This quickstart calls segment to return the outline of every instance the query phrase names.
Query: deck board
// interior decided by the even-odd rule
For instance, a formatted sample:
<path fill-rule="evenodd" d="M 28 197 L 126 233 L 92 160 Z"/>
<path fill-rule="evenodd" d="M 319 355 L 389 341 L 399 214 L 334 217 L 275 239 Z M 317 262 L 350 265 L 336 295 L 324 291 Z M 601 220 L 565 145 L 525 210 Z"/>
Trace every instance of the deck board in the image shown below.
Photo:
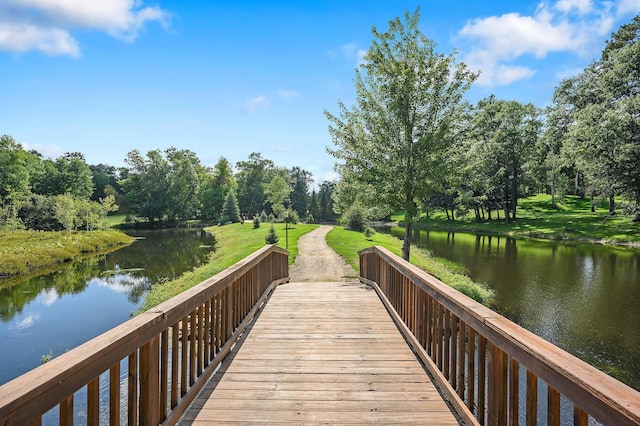
<path fill-rule="evenodd" d="M 226 362 L 200 393 L 181 421 L 182 425 L 241 424 L 313 424 L 406 423 L 454 425 L 458 422 L 393 323 L 376 294 L 367 286 L 357 283 L 289 283 L 277 288 L 246 337 L 232 354 L 231 362 Z"/>

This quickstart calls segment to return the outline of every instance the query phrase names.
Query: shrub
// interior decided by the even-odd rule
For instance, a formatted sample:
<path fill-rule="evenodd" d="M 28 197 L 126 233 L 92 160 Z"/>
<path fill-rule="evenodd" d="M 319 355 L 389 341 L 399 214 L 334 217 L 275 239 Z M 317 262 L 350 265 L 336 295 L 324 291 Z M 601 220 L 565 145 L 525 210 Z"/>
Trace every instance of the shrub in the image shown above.
<path fill-rule="evenodd" d="M 363 232 L 365 228 L 366 222 L 366 216 L 364 208 L 358 204 L 354 204 L 343 214 L 342 219 L 342 225 L 351 230 L 359 232 Z"/>
<path fill-rule="evenodd" d="M 253 220 L 253 227 L 254 229 L 258 229 L 259 228 L 261 224 L 260 217 L 257 215 L 256 215 Z"/>
<path fill-rule="evenodd" d="M 288 220 L 290 224 L 298 224 L 300 220 L 299 216 L 296 210 L 293 210 L 289 212 L 289 216 Z"/>
<path fill-rule="evenodd" d="M 371 240 L 371 237 L 375 234 L 375 230 L 370 226 L 366 226 L 364 229 L 363 233 L 365 237 L 367 240 Z"/>
<path fill-rule="evenodd" d="M 221 215 L 218 225 L 221 226 L 229 222 L 230 222 L 229 217 L 225 215 L 223 215 L 222 217 Z"/>
<path fill-rule="evenodd" d="M 273 225 L 272 223 L 269 231 L 265 237 L 265 240 L 266 244 L 275 244 L 278 242 L 279 238 L 276 233 Z"/>
<path fill-rule="evenodd" d="M 309 215 L 307 217 L 306 223 L 311 224 L 315 222 L 315 218 L 314 217 L 310 212 Z"/>
<path fill-rule="evenodd" d="M 264 223 L 269 221 L 269 217 L 263 209 L 260 215 L 260 221 Z"/>

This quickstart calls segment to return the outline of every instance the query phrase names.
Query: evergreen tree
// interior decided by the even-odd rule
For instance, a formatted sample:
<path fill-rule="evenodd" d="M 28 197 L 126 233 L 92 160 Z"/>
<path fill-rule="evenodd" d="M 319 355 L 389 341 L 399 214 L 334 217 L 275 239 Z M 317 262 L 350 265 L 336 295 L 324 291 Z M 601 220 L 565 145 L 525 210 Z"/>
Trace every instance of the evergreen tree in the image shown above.
<path fill-rule="evenodd" d="M 236 197 L 233 191 L 229 191 L 225 200 L 223 208 L 223 216 L 226 216 L 232 223 L 236 223 L 241 221 L 240 215 L 240 211 L 238 205 Z"/>
<path fill-rule="evenodd" d="M 320 206 L 319 203 L 318 196 L 315 190 L 316 189 L 314 189 L 311 194 L 310 200 L 308 208 L 309 212 L 313 217 L 316 220 L 321 218 Z"/>

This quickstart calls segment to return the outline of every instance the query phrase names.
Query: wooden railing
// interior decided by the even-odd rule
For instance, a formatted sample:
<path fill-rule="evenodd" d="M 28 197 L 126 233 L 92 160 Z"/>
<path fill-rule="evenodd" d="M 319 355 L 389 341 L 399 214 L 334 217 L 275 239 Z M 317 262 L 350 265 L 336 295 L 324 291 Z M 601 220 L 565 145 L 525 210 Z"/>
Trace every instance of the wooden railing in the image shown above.
<path fill-rule="evenodd" d="M 104 424 L 119 425 L 123 422 L 132 425 L 175 424 L 206 381 L 220 364 L 270 293 L 279 284 L 288 281 L 288 252 L 274 246 L 266 246 L 233 266 L 175 297 L 0 387 L 0 425 L 40 425 L 46 412 L 45 423 L 49 423 L 49 415 L 56 419 L 50 422 L 66 425 L 74 423 L 74 418 L 90 425 Z"/>
<path fill-rule="evenodd" d="M 535 425 L 539 422 L 553 425 L 566 424 L 585 425 L 597 422 L 609 425 L 640 425 L 640 393 L 533 334 L 455 290 L 381 247 L 373 247 L 359 252 L 361 281 L 371 284 L 380 294 L 383 300 L 414 348 L 459 413 L 467 424 L 512 425 L 522 424 Z"/>

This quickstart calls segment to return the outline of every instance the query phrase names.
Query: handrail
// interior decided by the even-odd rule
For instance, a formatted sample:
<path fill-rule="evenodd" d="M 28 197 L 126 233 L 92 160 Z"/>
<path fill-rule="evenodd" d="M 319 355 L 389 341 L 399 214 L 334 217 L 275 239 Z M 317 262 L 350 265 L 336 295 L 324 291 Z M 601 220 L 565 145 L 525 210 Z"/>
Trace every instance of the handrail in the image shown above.
<path fill-rule="evenodd" d="M 129 424 L 152 425 L 174 425 L 207 380 L 219 365 L 273 289 L 278 285 L 288 281 L 288 252 L 270 244 L 234 265 L 171 299 L 0 387 L 0 425 L 42 424 L 42 416 L 55 406 L 59 406 L 59 424 L 74 424 L 74 401 L 78 404 L 79 390 L 86 390 L 86 406 L 87 424 L 98 424 L 107 420 L 111 425 L 119 425 L 123 417 Z M 106 384 L 108 392 L 100 392 L 100 386 Z"/>
<path fill-rule="evenodd" d="M 640 425 L 640 393 L 581 360 L 519 326 L 433 277 L 381 247 L 372 247 L 359 252 L 361 281 L 373 285 L 388 303 L 411 336 L 416 352 L 423 360 L 461 415 L 468 423 L 499 425 L 524 423 L 535 425 L 539 414 L 546 417 L 547 424 L 559 425 L 562 417 L 572 417 L 575 425 L 588 425 L 590 417 L 603 424 L 628 425 Z M 538 405 L 538 394 L 546 389 L 547 403 Z"/>

